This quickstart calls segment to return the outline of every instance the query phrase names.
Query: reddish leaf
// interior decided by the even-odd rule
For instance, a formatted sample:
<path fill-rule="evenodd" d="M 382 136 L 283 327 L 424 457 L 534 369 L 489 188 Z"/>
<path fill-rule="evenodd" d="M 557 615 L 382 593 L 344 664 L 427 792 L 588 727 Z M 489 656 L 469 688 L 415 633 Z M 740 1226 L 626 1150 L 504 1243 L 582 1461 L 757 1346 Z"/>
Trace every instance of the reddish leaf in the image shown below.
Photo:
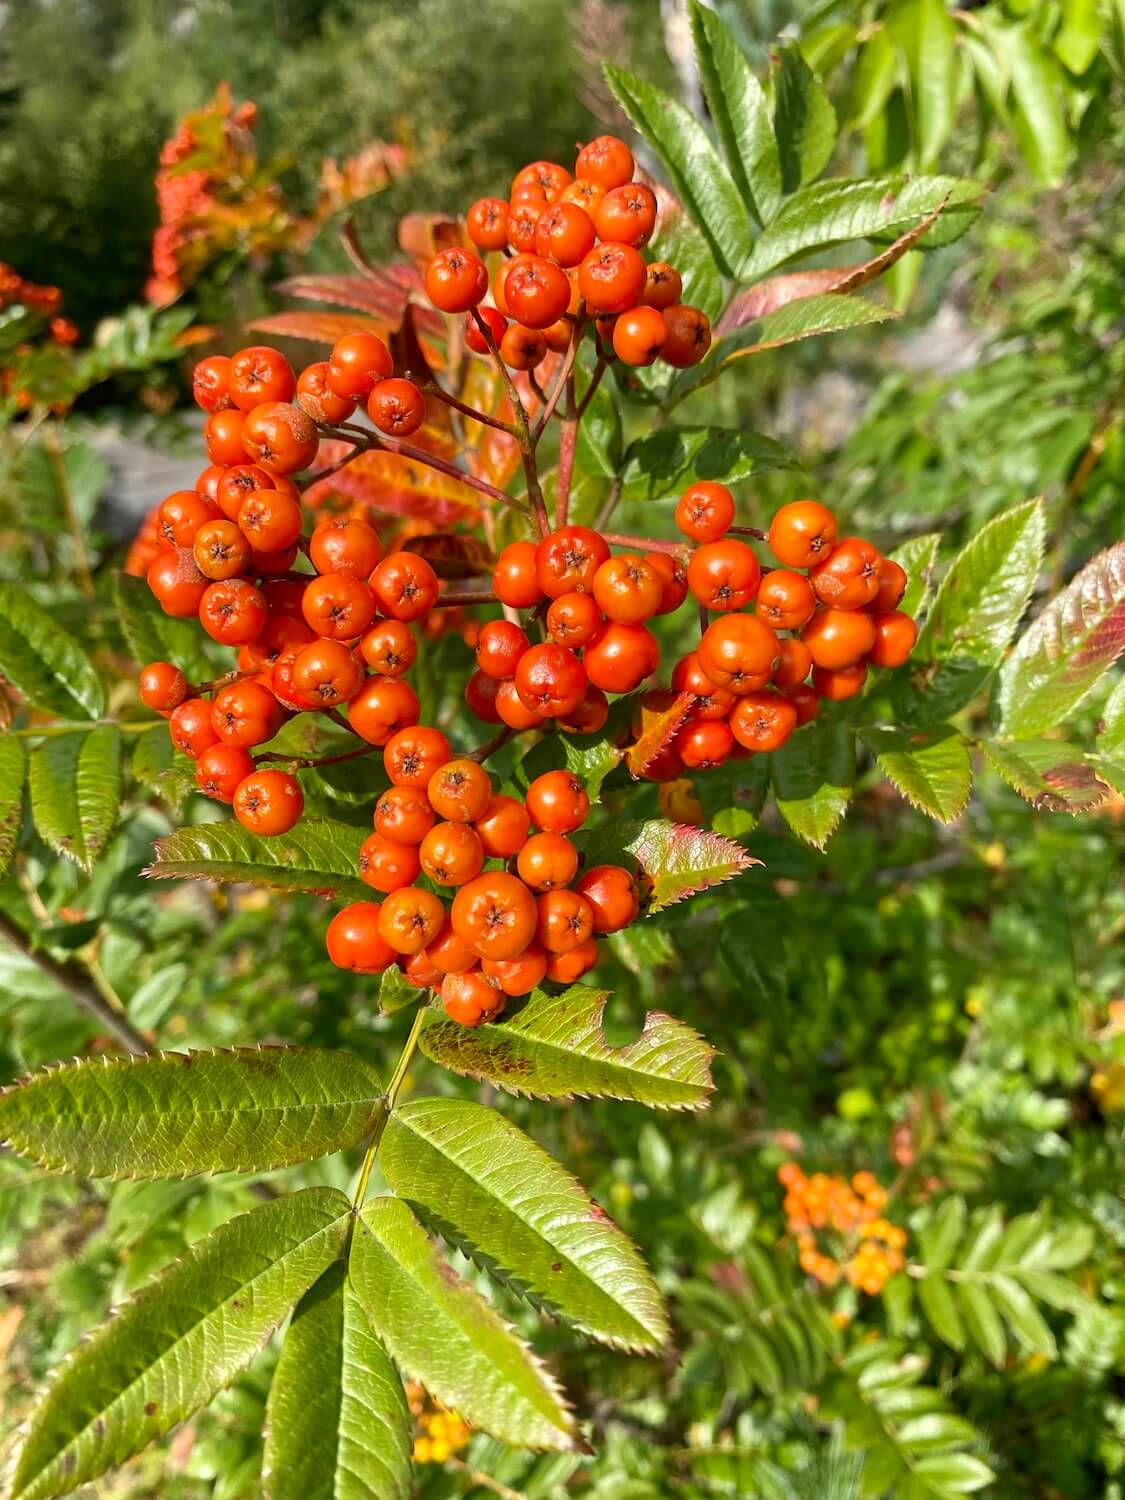
<path fill-rule="evenodd" d="M 421 285 L 411 266 L 404 264 L 384 268 L 370 275 L 333 274 L 329 275 L 310 274 L 293 277 L 278 283 L 277 290 L 284 295 L 342 306 L 367 313 L 390 324 L 398 324 L 411 290 Z"/>
<path fill-rule="evenodd" d="M 574 841 L 584 854 L 588 865 L 601 862 L 626 863 L 629 855 L 640 865 L 648 891 L 647 913 L 651 915 L 761 864 L 734 840 L 705 829 L 674 823 L 661 818 L 610 823 L 587 834 L 574 834 Z"/>
<path fill-rule="evenodd" d="M 401 250 L 421 267 L 436 254 L 445 249 L 466 243 L 460 222 L 442 215 L 434 214 L 428 215 L 415 213 L 404 216 L 398 224 L 398 243 Z"/>
<path fill-rule="evenodd" d="M 321 311 L 300 311 L 296 310 L 266 316 L 255 320 L 248 325 L 250 329 L 280 337 L 308 340 L 330 345 L 345 335 L 361 332 L 369 332 L 385 339 L 388 333 L 386 324 L 366 315 L 356 313 Z"/>
<path fill-rule="evenodd" d="M 492 555 L 484 542 L 472 534 L 444 532 L 430 535 L 410 537 L 403 544 L 404 549 L 424 557 L 431 565 L 439 577 L 448 580 L 461 580 L 489 575 L 493 562 Z"/>
<path fill-rule="evenodd" d="M 670 743 L 688 715 L 694 700 L 691 693 L 676 693 L 671 690 L 654 690 L 644 695 L 634 721 L 635 740 L 625 751 L 624 757 L 627 768 L 634 779 L 640 778 L 648 767 Z"/>
<path fill-rule="evenodd" d="M 1110 794 L 1111 788 L 1099 778 L 1092 766 L 1081 759 L 1082 751 L 1060 740 L 1031 740 L 1004 742 L 990 740 L 979 741 L 980 747 L 994 768 L 1011 787 L 1041 812 L 1064 812 L 1073 814 L 1089 811 L 1101 804 Z"/>
<path fill-rule="evenodd" d="M 480 513 L 476 492 L 469 487 L 416 461 L 381 451 L 361 452 L 343 469 L 321 481 L 314 481 L 305 492 L 306 501 L 314 509 L 327 503 L 335 494 L 352 504 L 364 505 L 376 513 L 403 515 L 429 520 L 438 526 L 473 522 Z M 335 441 L 324 441 L 319 455 L 322 465 L 331 465 L 347 452 L 347 444 Z"/>
<path fill-rule="evenodd" d="M 944 207 L 944 202 L 878 255 L 861 264 L 851 266 L 793 272 L 769 278 L 733 298 L 716 326 L 716 336 L 721 337 L 776 310 L 790 302 L 828 293 L 847 293 L 857 290 L 888 269 L 912 248 L 937 220 Z"/>

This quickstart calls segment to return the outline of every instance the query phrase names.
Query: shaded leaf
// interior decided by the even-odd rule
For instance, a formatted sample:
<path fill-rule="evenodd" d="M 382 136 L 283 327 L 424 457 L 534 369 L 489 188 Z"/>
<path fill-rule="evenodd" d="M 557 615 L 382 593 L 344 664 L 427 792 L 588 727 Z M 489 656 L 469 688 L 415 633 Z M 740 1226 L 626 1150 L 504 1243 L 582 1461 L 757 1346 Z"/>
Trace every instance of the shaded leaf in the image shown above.
<path fill-rule="evenodd" d="M 1125 540 L 1094 557 L 1044 610 L 1025 632 L 999 672 L 1000 729 L 1004 734 L 1019 738 L 1030 738 L 1057 727 L 1083 702 L 1109 668 L 1125 651 Z"/>
<path fill-rule="evenodd" d="M 623 109 L 663 162 L 674 190 L 708 242 L 717 264 L 727 275 L 734 275 L 749 252 L 752 236 L 749 218 L 732 180 L 702 125 L 672 96 L 621 69 L 607 64 L 604 69 L 609 85 Z"/>
<path fill-rule="evenodd" d="M 767 470 L 800 468 L 798 460 L 787 448 L 764 435 L 740 429 L 689 426 L 661 428 L 633 441 L 626 452 L 622 474 L 623 494 L 627 499 L 656 500 L 680 494 L 688 485 L 702 479 L 731 484 Z"/>
<path fill-rule="evenodd" d="M 250 329 L 277 337 L 306 340 L 330 346 L 339 338 L 356 333 L 372 333 L 386 340 L 389 330 L 386 322 L 358 313 L 319 311 L 286 311 L 254 319 L 248 326 Z"/>
<path fill-rule="evenodd" d="M 779 148 L 782 193 L 789 194 L 818 177 L 830 159 L 836 141 L 837 127 L 835 112 L 826 93 L 813 74 L 796 43 L 790 42 L 781 46 L 775 55 L 776 71 L 772 79 L 774 103 L 774 129 Z"/>
<path fill-rule="evenodd" d="M 401 1197 L 422 1209 L 443 1231 L 449 1225 L 455 1238 L 507 1271 L 517 1290 L 524 1291 L 591 1337 L 618 1348 L 653 1352 L 667 1341 L 669 1330 L 662 1297 L 634 1246 L 567 1171 L 496 1110 L 463 1100 L 428 1098 L 404 1104 L 392 1114 L 382 1142 L 380 1160 L 388 1185 Z"/>
<path fill-rule="evenodd" d="M 904 57 L 909 81 L 909 105 L 912 117 L 912 133 L 918 165 L 924 170 L 931 169 L 954 124 L 957 102 L 957 64 L 954 23 L 943 0 L 897 0 L 887 12 L 886 25 L 890 37 Z"/>
<path fill-rule="evenodd" d="M 26 758 L 21 740 L 4 736 L 0 741 L 0 879 L 4 876 L 10 866 L 20 834 L 23 812 L 23 795 L 26 770 Z"/>
<path fill-rule="evenodd" d="M 1099 754 L 1110 758 L 1125 757 L 1125 677 L 1121 677 L 1106 703 L 1099 722 L 1096 740 L 1096 748 Z"/>
<path fill-rule="evenodd" d="M 227 1222 L 196 1243 L 67 1356 L 29 1418 L 11 1482 L 11 1500 L 45 1500 L 69 1492 L 124 1461 L 204 1405 L 246 1366 L 300 1297 L 342 1251 L 349 1221 L 349 1201 L 337 1191 L 315 1187 L 281 1198 Z"/>
<path fill-rule="evenodd" d="M 115 1056 L 57 1066 L 32 1075 L 0 1093 L 0 1135 L 9 1146 L 48 1169 L 113 1179 L 177 1177 L 199 1172 L 268 1170 L 326 1155 L 357 1143 L 370 1131 L 381 1108 L 381 1085 L 372 1067 L 348 1052 L 269 1047 L 213 1051 L 165 1052 L 149 1057 Z"/>
<path fill-rule="evenodd" d="M 701 309 L 713 322 L 718 316 L 723 302 L 723 290 L 721 276 L 705 237 L 677 198 L 661 183 L 655 181 L 649 184 L 657 198 L 657 220 L 654 234 L 649 247 L 655 257 L 669 261 L 679 270 L 683 283 L 682 301 Z"/>
<path fill-rule="evenodd" d="M 940 1338 L 954 1349 L 960 1350 L 964 1348 L 965 1336 L 960 1314 L 950 1286 L 939 1271 L 924 1277 L 917 1285 L 918 1298 L 927 1318 Z"/>
<path fill-rule="evenodd" d="M 116 725 L 105 725 L 98 728 L 47 738 L 32 753 L 29 764 L 29 786 L 33 819 L 43 840 L 56 852 L 70 858 L 89 875 L 116 824 L 120 809 L 121 791 L 121 737 Z"/>
<path fill-rule="evenodd" d="M 200 641 L 200 633 L 195 622 L 170 617 L 161 609 L 146 581 L 118 571 L 114 578 L 114 598 L 117 620 L 136 661 L 141 666 L 156 660 L 166 660 L 181 668 L 189 678 L 208 678 L 207 659 Z"/>
<path fill-rule="evenodd" d="M 996 35 L 999 52 L 1007 66 L 1010 78 L 1012 123 L 1024 156 L 1033 173 L 1044 183 L 1055 186 L 1061 183 L 1073 153 L 1066 111 L 1066 99 L 1063 74 L 1056 59 L 1044 48 L 1031 24 L 996 29 Z"/>
<path fill-rule="evenodd" d="M 1056 740 L 1032 740 L 1001 743 L 993 740 L 980 740 L 979 745 L 994 768 L 1006 782 L 1038 811 L 1079 813 L 1091 810 L 1105 800 L 1110 791 L 1109 785 L 1099 778 L 1094 767 L 1084 760 L 1078 748 Z"/>
<path fill-rule="evenodd" d="M 768 223 L 779 205 L 782 191 L 780 158 L 767 98 L 744 53 L 713 9 L 694 0 L 690 12 L 696 60 L 707 103 L 732 176 L 745 204 L 760 224 Z"/>
<path fill-rule="evenodd" d="M 359 848 L 364 838 L 363 830 L 330 819 L 305 817 L 288 834 L 267 838 L 251 834 L 235 822 L 221 822 L 183 827 L 154 844 L 156 860 L 140 873 L 159 879 L 185 878 L 256 885 L 274 889 L 307 891 L 327 896 L 365 900 L 369 889 L 356 875 Z"/>
<path fill-rule="evenodd" d="M 342 1261 L 330 1267 L 302 1299 L 289 1326 L 270 1388 L 266 1412 L 266 1438 L 262 1469 L 264 1494 L 271 1500 L 407 1500 L 413 1492 L 411 1462 L 412 1422 L 400 1377 L 373 1332 L 347 1277 Z"/>
<path fill-rule="evenodd" d="M 496 1085 L 511 1093 L 542 1098 L 604 1097 L 631 1100 L 656 1108 L 695 1110 L 706 1106 L 712 1087 L 710 1066 L 715 1050 L 689 1026 L 661 1012 L 649 1012 L 639 1038 L 623 1047 L 612 1048 L 603 1033 L 603 1017 L 609 993 L 578 985 L 557 996 L 538 991 L 501 1022 L 466 1029 L 435 1011 L 428 1012 L 420 1044 L 427 1057 L 455 1072 Z"/>
<path fill-rule="evenodd" d="M 104 686 L 87 654 L 41 605 L 14 583 L 0 583 L 0 673 L 28 702 L 66 718 L 99 718 L 105 711 Z"/>
<path fill-rule="evenodd" d="M 972 771 L 968 746 L 963 736 L 950 726 L 944 725 L 922 730 L 864 729 L 861 736 L 875 755 L 881 771 L 913 806 L 944 823 L 952 822 L 963 811 L 971 793 Z"/>
<path fill-rule="evenodd" d="M 568 1451 L 576 1446 L 571 1414 L 553 1378 L 479 1294 L 441 1259 L 404 1202 L 383 1196 L 360 1213 L 351 1246 L 348 1278 L 373 1328 L 398 1365 L 423 1384 L 433 1396 L 459 1412 L 468 1422 L 515 1446 Z"/>
<path fill-rule="evenodd" d="M 367 313 L 391 327 L 397 327 L 401 322 L 410 293 L 421 288 L 421 274 L 407 261 L 401 261 L 361 275 L 345 274 L 303 274 L 278 282 L 276 290 L 283 295 L 328 303 Z"/>
<path fill-rule="evenodd" d="M 932 578 L 941 539 L 940 533 L 929 533 L 908 540 L 888 555 L 902 566 L 908 575 L 908 582 L 899 608 L 914 619 L 921 615 L 929 599 Z"/>
<path fill-rule="evenodd" d="M 897 81 L 897 63 L 893 44 L 885 27 L 880 27 L 871 34 L 859 49 L 849 87 L 847 124 L 858 129 L 864 129 L 883 112 Z"/>
<path fill-rule="evenodd" d="M 818 849 L 822 849 L 842 818 L 852 795 L 855 776 L 854 741 L 850 725 L 840 719 L 821 717 L 791 736 L 788 742 L 771 756 L 771 769 L 776 802 L 781 815 L 798 836 Z"/>
<path fill-rule="evenodd" d="M 999 1368 L 1003 1365 L 1007 1348 L 1007 1342 L 1003 1324 L 986 1288 L 980 1283 L 968 1281 L 960 1287 L 961 1307 L 967 1329 L 984 1356 Z"/>

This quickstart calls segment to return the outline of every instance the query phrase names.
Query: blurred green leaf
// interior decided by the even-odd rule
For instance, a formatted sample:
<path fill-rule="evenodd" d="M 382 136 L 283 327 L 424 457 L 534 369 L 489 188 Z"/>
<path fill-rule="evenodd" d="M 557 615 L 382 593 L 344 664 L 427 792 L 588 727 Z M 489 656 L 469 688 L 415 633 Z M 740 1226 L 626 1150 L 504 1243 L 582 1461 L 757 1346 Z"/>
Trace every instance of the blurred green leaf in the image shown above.
<path fill-rule="evenodd" d="M 18 692 L 32 704 L 65 718 L 98 718 L 106 711 L 104 686 L 85 652 L 45 609 L 14 583 L 0 583 L 0 671 Z"/>
<path fill-rule="evenodd" d="M 863 729 L 860 735 L 875 755 L 879 768 L 911 804 L 942 822 L 949 823 L 958 817 L 968 802 L 972 784 L 972 771 L 967 742 L 949 724 L 929 729 L 916 731 L 881 729 Z"/>
<path fill-rule="evenodd" d="M 792 735 L 785 745 L 771 755 L 772 779 L 778 810 L 796 834 L 815 848 L 822 849 L 842 818 L 853 793 L 855 773 L 854 739 L 851 726 L 839 718 L 819 718 Z"/>
<path fill-rule="evenodd" d="M 20 739 L 0 738 L 0 879 L 6 874 L 11 862 L 19 839 L 23 816 L 23 797 L 26 772 L 26 756 Z"/>
<path fill-rule="evenodd" d="M 774 109 L 773 124 L 779 151 L 782 193 L 789 194 L 815 180 L 827 165 L 835 145 L 837 130 L 836 115 L 831 102 L 795 43 L 789 42 L 780 46 L 775 53 L 776 63 L 771 79 Z"/>
<path fill-rule="evenodd" d="M 90 875 L 119 818 L 121 795 L 121 734 L 115 725 L 105 725 L 98 728 L 45 738 L 32 753 L 29 764 L 29 784 L 32 815 L 37 829 L 44 841 L 57 853 L 67 856 Z"/>
<path fill-rule="evenodd" d="M 770 222 L 781 200 L 781 164 L 767 98 L 744 53 L 713 9 L 694 0 L 690 12 L 697 63 L 708 106 L 732 175 L 746 206 L 761 225 Z"/>

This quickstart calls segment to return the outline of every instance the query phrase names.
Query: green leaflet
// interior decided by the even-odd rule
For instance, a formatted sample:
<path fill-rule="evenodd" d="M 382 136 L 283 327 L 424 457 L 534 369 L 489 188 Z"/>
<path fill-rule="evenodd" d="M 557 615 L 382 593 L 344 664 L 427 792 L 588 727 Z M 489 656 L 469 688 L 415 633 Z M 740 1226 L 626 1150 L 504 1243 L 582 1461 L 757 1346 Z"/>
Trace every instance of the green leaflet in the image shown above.
<path fill-rule="evenodd" d="M 999 673 L 1000 732 L 1024 740 L 1056 728 L 1080 706 L 1110 667 L 1125 650 L 1125 540 L 1094 557 L 1025 631 Z"/>
<path fill-rule="evenodd" d="M 1031 24 L 997 29 L 995 44 L 1009 71 L 1012 103 L 1012 122 L 1022 150 L 1033 173 L 1044 183 L 1054 186 L 1061 182 L 1073 153 L 1070 129 L 1067 122 L 1063 74 L 1055 57 L 1042 46 Z"/>
<path fill-rule="evenodd" d="M 0 583 L 0 674 L 6 677 L 28 702 L 65 718 L 96 719 L 105 712 L 105 694 L 103 684 L 87 654 L 47 611 L 14 583 Z"/>
<path fill-rule="evenodd" d="M 593 1338 L 622 1349 L 653 1352 L 666 1342 L 669 1330 L 661 1295 L 635 1247 L 562 1166 L 495 1110 L 462 1100 L 427 1098 L 405 1104 L 393 1113 L 382 1141 L 380 1161 L 389 1187 L 507 1272 L 515 1284 Z"/>
<path fill-rule="evenodd" d="M 1100 719 L 1095 743 L 1098 753 L 1108 758 L 1125 758 L 1125 676 L 1117 684 L 1106 703 Z"/>
<path fill-rule="evenodd" d="M 960 733 L 948 725 L 918 730 L 863 729 L 860 736 L 875 755 L 881 771 L 912 805 L 944 823 L 952 822 L 964 809 L 971 793 L 972 769 L 967 742 Z"/>
<path fill-rule="evenodd" d="M 1084 759 L 1080 749 L 1060 740 L 1032 740 L 1001 743 L 993 740 L 982 740 L 977 743 L 993 767 L 1008 784 L 1038 811 L 1078 813 L 1088 811 L 1100 804 L 1110 794 L 1110 787 L 1097 773 L 1097 769 Z"/>
<path fill-rule="evenodd" d="M 201 1240 L 126 1303 L 65 1360 L 30 1417 L 11 1481 L 10 1500 L 53 1500 L 118 1465 L 204 1405 L 246 1366 L 299 1298 L 343 1249 L 349 1220 L 348 1200 L 336 1190 L 315 1188 L 281 1198 L 223 1224 Z"/>
<path fill-rule="evenodd" d="M 200 643 L 200 633 L 192 622 L 168 616 L 160 607 L 146 581 L 118 571 L 114 578 L 114 600 L 119 624 L 136 662 L 141 665 L 156 660 L 166 660 L 181 668 L 190 679 L 208 677 L 207 660 Z"/>
<path fill-rule="evenodd" d="M 647 915 L 651 915 L 729 879 L 759 863 L 736 842 L 712 831 L 659 819 L 647 819 L 608 824 L 587 833 L 579 833 L 573 840 L 585 856 L 587 866 L 603 862 L 628 863 L 624 856 L 632 856 L 647 877 L 649 896 Z"/>
<path fill-rule="evenodd" d="M 923 613 L 929 598 L 933 572 L 941 539 L 940 533 L 930 533 L 910 539 L 888 555 L 903 567 L 908 576 L 908 582 L 899 609 L 915 618 Z"/>
<path fill-rule="evenodd" d="M 711 358 L 702 368 L 704 373 L 694 381 L 685 380 L 683 389 L 714 379 L 727 364 L 754 354 L 812 337 L 888 321 L 898 316 L 894 309 L 855 295 L 827 292 L 820 295 L 797 298 L 765 314 L 720 341 Z"/>
<path fill-rule="evenodd" d="M 381 1107 L 381 1086 L 373 1068 L 350 1053 L 281 1047 L 208 1052 L 168 1052 L 145 1058 L 112 1057 L 54 1067 L 0 1092 L 0 1139 L 44 1167 L 92 1177 L 155 1178 L 219 1171 L 264 1171 L 325 1155 L 357 1143 L 370 1132 Z"/>
<path fill-rule="evenodd" d="M 721 271 L 733 276 L 749 253 L 752 237 L 749 218 L 738 192 L 707 133 L 682 104 L 663 91 L 621 69 L 606 64 L 604 71 L 610 88 L 637 129 L 652 146 L 664 164 L 674 190 L 702 232 Z"/>
<path fill-rule="evenodd" d="M 909 104 L 917 165 L 922 170 L 931 170 L 955 122 L 957 102 L 957 62 L 954 24 L 943 0 L 899 0 L 887 11 L 886 26 L 890 37 L 905 59 L 909 81 Z"/>
<path fill-rule="evenodd" d="M 854 789 L 855 769 L 854 741 L 851 726 L 845 721 L 829 717 L 821 717 L 794 734 L 784 746 L 770 756 L 775 799 L 783 818 L 801 839 L 821 850 L 844 815 Z"/>
<path fill-rule="evenodd" d="M 781 200 L 781 164 L 766 94 L 733 36 L 712 9 L 693 0 L 690 11 L 697 63 L 708 105 L 734 181 L 747 208 L 762 225 L 770 222 Z"/>
<path fill-rule="evenodd" d="M 268 1500 L 407 1500 L 413 1492 L 411 1462 L 411 1420 L 400 1377 L 372 1330 L 340 1261 L 330 1267 L 302 1299 L 291 1322 L 271 1384 L 267 1407 L 263 1486 Z"/>
<path fill-rule="evenodd" d="M 941 581 L 918 641 L 910 677 L 917 700 L 913 716 L 921 714 L 931 721 L 953 714 L 979 693 L 1001 661 L 1030 599 L 1042 556 L 1045 524 L 1041 503 L 1031 500 L 992 519 L 962 548 Z"/>
<path fill-rule="evenodd" d="M 26 758 L 22 743 L 18 738 L 0 737 L 0 879 L 5 875 L 11 863 L 20 834 L 23 812 L 23 794 L 26 769 Z"/>
<path fill-rule="evenodd" d="M 55 852 L 69 857 L 89 875 L 115 826 L 120 811 L 121 789 L 121 736 L 116 726 L 106 725 L 94 729 L 46 738 L 32 753 L 29 766 L 29 784 L 32 815 L 39 834 Z"/>
<path fill-rule="evenodd" d="M 480 1295 L 442 1260 L 404 1202 L 383 1196 L 360 1213 L 351 1244 L 349 1280 L 371 1324 L 397 1364 L 474 1425 L 513 1445 L 536 1449 L 569 1450 L 576 1446 L 572 1417 L 553 1378 Z"/>
<path fill-rule="evenodd" d="M 768 470 L 800 468 L 798 460 L 781 444 L 761 434 L 741 429 L 692 426 L 661 428 L 633 441 L 626 452 L 621 477 L 625 498 L 649 501 L 664 499 L 681 493 L 688 485 L 702 479 L 731 484 Z"/>
<path fill-rule="evenodd" d="M 859 49 L 853 70 L 848 95 L 847 125 L 864 130 L 885 108 L 896 81 L 896 60 L 894 48 L 885 27 L 873 32 Z"/>
<path fill-rule="evenodd" d="M 924 240 L 928 249 L 964 232 L 978 211 L 971 203 L 980 190 L 977 184 L 946 176 L 891 176 L 879 179 L 835 179 L 805 187 L 784 202 L 771 226 L 761 234 L 741 272 L 742 279 L 755 280 L 802 254 L 856 239 L 896 235 L 945 204 L 941 218 Z"/>
<path fill-rule="evenodd" d="M 635 1101 L 655 1108 L 695 1110 L 706 1106 L 712 1087 L 710 1066 L 715 1050 L 688 1026 L 661 1012 L 649 1013 L 639 1038 L 622 1048 L 610 1047 L 601 1028 L 608 993 L 579 985 L 553 996 L 539 990 L 500 1023 L 467 1028 L 450 1021 L 436 1011 L 429 1012 L 419 1045 L 428 1057 L 455 1072 L 496 1085 L 511 1093 L 542 1098 L 606 1097 Z"/>
<path fill-rule="evenodd" d="M 700 308 L 714 324 L 722 310 L 723 292 L 721 276 L 704 235 L 678 201 L 662 193 L 655 234 L 649 245 L 653 255 L 670 262 L 677 267 L 683 280 L 683 301 Z M 582 429 L 588 419 L 584 417 Z"/>
<path fill-rule="evenodd" d="M 285 836 L 265 838 L 252 834 L 233 821 L 184 827 L 155 843 L 156 860 L 141 873 L 156 878 L 187 878 L 255 885 L 275 889 L 298 890 L 351 899 L 366 899 L 371 890 L 355 874 L 363 830 L 326 818 L 307 817 Z"/>
<path fill-rule="evenodd" d="M 799 47 L 791 42 L 780 46 L 780 65 L 771 79 L 774 102 L 774 130 L 779 147 L 782 193 L 792 194 L 803 185 L 814 181 L 827 165 L 835 145 L 837 130 L 835 111 L 826 93 L 810 69 Z"/>

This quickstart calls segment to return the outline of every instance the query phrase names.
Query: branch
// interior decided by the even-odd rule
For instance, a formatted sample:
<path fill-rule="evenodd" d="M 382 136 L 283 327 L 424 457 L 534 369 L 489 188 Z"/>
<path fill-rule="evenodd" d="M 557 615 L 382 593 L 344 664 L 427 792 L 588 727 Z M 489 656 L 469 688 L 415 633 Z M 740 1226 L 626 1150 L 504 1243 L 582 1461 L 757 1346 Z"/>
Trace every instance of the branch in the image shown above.
<path fill-rule="evenodd" d="M 599 385 L 608 366 L 608 361 L 599 351 L 597 362 L 589 384 L 577 408 L 577 420 L 581 420 Z"/>
<path fill-rule="evenodd" d="M 516 418 L 516 435 L 520 448 L 530 505 L 540 536 L 545 538 L 550 532 L 550 525 L 539 481 L 528 416 L 510 372 L 504 362 L 491 329 L 478 310 L 474 308 L 473 317 L 489 349 L 503 382 Z"/>
<path fill-rule="evenodd" d="M 321 758 L 295 758 L 280 752 L 266 752 L 258 756 L 257 760 L 286 764 L 293 770 L 311 769 L 348 761 L 373 753 L 380 747 L 369 743 L 360 748 Z"/>
<path fill-rule="evenodd" d="M 494 752 L 500 748 L 516 733 L 511 727 L 505 726 L 490 740 L 466 757 L 479 764 L 483 764 Z"/>
<path fill-rule="evenodd" d="M 762 541 L 768 540 L 769 532 L 758 528 L 750 527 L 731 526 L 728 530 L 728 534 L 749 536 Z"/>
<path fill-rule="evenodd" d="M 498 602 L 497 597 L 492 591 L 483 589 L 477 590 L 466 589 L 458 591 L 453 590 L 439 595 L 433 607 L 438 609 L 446 607 L 465 606 Z"/>
<path fill-rule="evenodd" d="M 513 438 L 517 437 L 517 431 L 514 425 L 506 422 L 501 419 L 485 413 L 458 399 L 435 382 L 428 382 L 423 387 L 424 392 L 441 401 L 472 420 L 504 432 Z"/>
<path fill-rule="evenodd" d="M 662 539 L 616 533 L 602 532 L 603 537 L 607 544 L 641 552 L 659 552 L 684 559 L 691 551 L 689 544 Z"/>
<path fill-rule="evenodd" d="M 519 511 L 526 511 L 527 507 L 510 495 L 439 457 L 390 437 L 377 436 L 349 423 L 341 423 L 336 426 L 320 425 L 319 429 L 323 435 L 355 443 L 357 450 L 374 451 L 386 451 L 442 473 L 495 500 Z M 322 474 L 314 475 L 313 483 L 334 471 L 330 468 Z"/>
<path fill-rule="evenodd" d="M 571 378 L 584 325 L 584 320 L 580 315 L 572 328 L 570 341 L 553 388 L 545 406 L 537 422 L 533 437 L 534 445 L 538 444 L 557 406 L 561 396 Z"/>

